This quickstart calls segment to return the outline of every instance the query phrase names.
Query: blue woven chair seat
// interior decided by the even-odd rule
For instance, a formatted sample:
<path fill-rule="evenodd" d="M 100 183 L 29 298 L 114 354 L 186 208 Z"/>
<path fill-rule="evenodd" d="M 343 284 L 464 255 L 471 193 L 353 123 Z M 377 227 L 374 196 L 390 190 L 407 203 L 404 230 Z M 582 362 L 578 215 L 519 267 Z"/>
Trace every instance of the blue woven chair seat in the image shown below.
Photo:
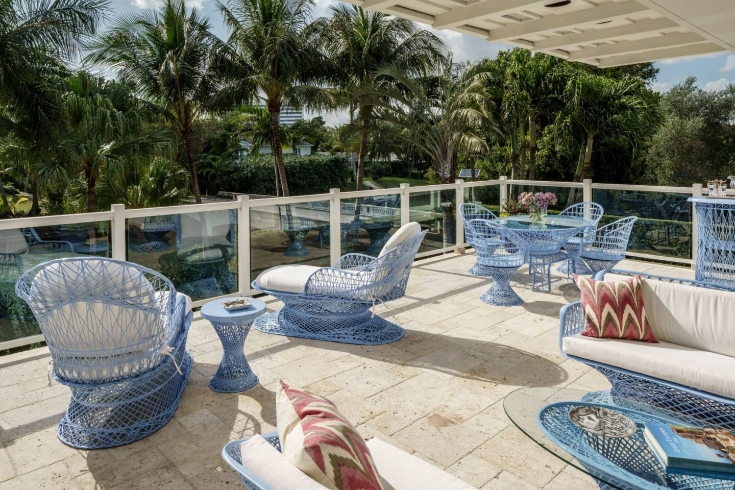
<path fill-rule="evenodd" d="M 404 295 L 413 260 L 426 232 L 421 232 L 418 223 L 409 223 L 396 232 L 377 258 L 361 254 L 346 254 L 333 267 L 317 268 L 302 265 L 282 266 L 265 271 L 252 284 L 253 288 L 276 297 L 285 304 L 280 311 L 262 316 L 252 324 L 257 330 L 268 333 L 314 339 L 366 345 L 384 344 L 398 340 L 405 334 L 401 327 L 381 318 L 370 310 L 379 304 L 400 298 Z M 394 246 L 391 242 L 396 237 L 406 238 Z"/>
<path fill-rule="evenodd" d="M 71 388 L 72 394 L 71 402 L 57 429 L 58 437 L 72 447 L 91 449 L 110 447 L 129 443 L 146 436 L 162 427 L 172 417 L 181 397 L 191 366 L 191 358 L 185 348 L 187 333 L 192 320 L 191 303 L 187 297 L 177 293 L 168 279 L 149 269 L 121 261 L 98 258 L 76 258 L 55 260 L 38 265 L 21 276 L 16 285 L 16 292 L 29 306 L 40 326 L 52 356 L 54 378 Z"/>
<path fill-rule="evenodd" d="M 603 270 L 612 268 L 625 258 L 626 251 L 633 227 L 638 217 L 628 217 L 616 221 L 598 229 L 595 233 L 594 240 L 584 244 L 578 256 L 590 270 L 593 275 Z"/>

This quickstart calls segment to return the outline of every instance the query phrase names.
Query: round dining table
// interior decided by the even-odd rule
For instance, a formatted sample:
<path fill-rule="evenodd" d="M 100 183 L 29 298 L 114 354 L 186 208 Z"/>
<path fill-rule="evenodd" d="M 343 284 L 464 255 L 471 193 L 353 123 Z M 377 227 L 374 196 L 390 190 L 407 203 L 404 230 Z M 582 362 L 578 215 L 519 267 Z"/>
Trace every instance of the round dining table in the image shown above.
<path fill-rule="evenodd" d="M 583 234 L 588 228 L 594 224 L 593 220 L 576 217 L 548 215 L 546 219 L 540 222 L 531 220 L 530 215 L 515 215 L 507 217 L 498 218 L 492 222 L 510 229 L 522 239 L 526 246 L 528 253 L 529 272 L 532 276 L 532 289 L 535 290 L 537 269 L 541 267 L 542 273 L 546 274 L 547 291 L 551 291 L 550 269 L 552 264 L 566 259 L 566 254 L 560 250 L 572 237 Z"/>

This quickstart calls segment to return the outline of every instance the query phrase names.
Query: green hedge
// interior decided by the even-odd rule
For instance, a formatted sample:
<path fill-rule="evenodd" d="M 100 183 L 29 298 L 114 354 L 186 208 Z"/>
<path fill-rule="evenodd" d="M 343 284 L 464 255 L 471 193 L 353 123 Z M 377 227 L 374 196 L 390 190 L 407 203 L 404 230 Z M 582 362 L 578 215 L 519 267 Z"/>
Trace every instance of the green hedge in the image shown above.
<path fill-rule="evenodd" d="M 346 185 L 348 178 L 349 165 L 346 157 L 339 155 L 313 155 L 301 156 L 288 154 L 284 156 L 290 195 L 301 195 L 323 193 L 329 192 L 330 188 L 340 188 Z M 275 175 L 273 159 L 273 155 L 260 155 L 246 158 L 239 161 L 230 160 L 221 165 L 217 170 L 215 176 L 209 176 L 209 180 L 216 179 L 217 191 L 224 191 L 266 195 L 275 195 Z"/>

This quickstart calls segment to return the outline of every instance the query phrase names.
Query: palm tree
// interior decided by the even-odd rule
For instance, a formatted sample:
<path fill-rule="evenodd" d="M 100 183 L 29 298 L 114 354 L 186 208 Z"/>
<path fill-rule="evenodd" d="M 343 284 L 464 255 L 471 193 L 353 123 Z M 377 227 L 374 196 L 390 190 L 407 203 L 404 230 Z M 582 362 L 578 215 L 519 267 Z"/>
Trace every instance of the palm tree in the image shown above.
<path fill-rule="evenodd" d="M 229 0 L 218 5 L 230 32 L 230 36 L 221 54 L 220 66 L 228 76 L 228 81 L 222 88 L 219 103 L 234 106 L 244 102 L 251 103 L 257 95 L 263 99 L 271 120 L 271 138 L 270 142 L 284 197 L 289 195 L 289 189 L 282 151 L 283 137 L 281 133 L 280 114 L 283 105 L 287 104 L 295 107 L 313 107 L 329 104 L 329 96 L 317 85 L 326 79 L 327 70 L 324 59 L 316 45 L 315 32 L 308 24 L 313 0 Z"/>
<path fill-rule="evenodd" d="M 414 22 L 380 12 L 365 11 L 360 7 L 340 4 L 332 7 L 333 15 L 329 21 L 323 21 L 320 30 L 337 71 L 337 81 L 358 107 L 356 122 L 359 126 L 360 136 L 356 182 L 356 191 L 361 189 L 370 133 L 376 130 L 376 116 L 373 105 L 367 103 L 366 91 L 371 85 L 392 82 L 392 77 L 381 78 L 378 74 L 380 70 L 389 66 L 402 77 L 424 76 L 435 67 L 446 62 L 447 50 L 441 40 L 427 31 L 419 28 Z"/>
<path fill-rule="evenodd" d="M 101 175 L 109 180 L 122 178 L 125 171 L 137 161 L 150 161 L 156 152 L 169 144 L 169 132 L 144 127 L 146 112 L 130 95 L 128 86 L 107 81 L 82 72 L 68 80 L 63 106 L 65 110 L 68 130 L 62 137 L 59 147 L 59 156 L 62 163 L 74 173 L 80 172 L 86 184 L 86 212 L 96 211 L 95 198 L 96 184 Z"/>
<path fill-rule="evenodd" d="M 182 158 L 189 172 L 196 203 L 202 203 L 197 174 L 193 128 L 194 122 L 207 107 L 218 88 L 218 80 L 213 66 L 214 54 L 222 44 L 210 31 L 209 19 L 201 16 L 195 8 L 188 12 L 183 0 L 168 0 L 156 10 L 147 10 L 131 16 L 120 17 L 111 28 L 92 45 L 93 50 L 87 59 L 94 64 L 106 64 L 118 73 L 120 79 L 133 82 L 139 92 L 151 106 L 170 121 L 183 147 Z"/>

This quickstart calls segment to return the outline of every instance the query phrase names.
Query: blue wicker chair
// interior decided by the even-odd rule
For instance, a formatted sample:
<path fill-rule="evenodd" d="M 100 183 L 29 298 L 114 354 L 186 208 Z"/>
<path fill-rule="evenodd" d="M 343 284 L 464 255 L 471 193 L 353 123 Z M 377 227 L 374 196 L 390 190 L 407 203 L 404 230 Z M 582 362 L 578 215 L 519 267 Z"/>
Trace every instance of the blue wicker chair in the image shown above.
<path fill-rule="evenodd" d="M 499 219 L 493 212 L 481 205 L 473 203 L 464 203 L 459 206 L 459 212 L 464 224 L 465 234 L 465 241 L 474 247 L 473 237 L 467 226 L 468 221 L 476 219 L 491 220 Z M 489 276 L 488 271 L 484 270 L 477 260 L 476 262 L 468 271 L 469 274 L 484 277 Z M 501 244 L 498 241 L 498 246 Z M 489 245 L 487 242 L 485 246 Z"/>
<path fill-rule="evenodd" d="M 141 439 L 161 428 L 171 419 L 180 401 L 191 367 L 191 358 L 184 347 L 192 318 L 190 303 L 186 296 L 179 294 L 165 277 L 147 268 L 121 261 L 99 258 L 71 258 L 50 261 L 35 267 L 23 274 L 16 284 L 16 293 L 29 305 L 44 335 L 52 357 L 54 378 L 72 389 L 71 402 L 57 429 L 57 434 L 61 441 L 75 448 L 94 449 L 118 446 Z"/>
<path fill-rule="evenodd" d="M 596 203 L 590 202 L 583 202 L 570 206 L 563 210 L 559 215 L 561 217 L 565 216 L 592 220 L 593 224 L 591 225 L 582 233 L 569 239 L 564 246 L 564 249 L 567 253 L 567 260 L 558 270 L 569 275 L 579 273 L 589 273 L 584 265 L 579 259 L 579 253 L 582 247 L 583 243 L 588 243 L 594 240 L 595 234 L 600 220 L 604 213 L 603 207 Z"/>
<path fill-rule="evenodd" d="M 513 231 L 489 220 L 479 219 L 468 220 L 466 225 L 474 241 L 478 264 L 482 271 L 493 278 L 493 285 L 479 298 L 485 303 L 498 306 L 506 306 L 519 305 L 524 302 L 515 292 L 510 285 L 510 279 L 513 275 L 527 260 L 527 251 L 525 241 Z"/>
<path fill-rule="evenodd" d="M 361 254 L 345 254 L 332 268 L 301 265 L 288 265 L 271 268 L 263 272 L 252 284 L 253 288 L 282 300 L 284 306 L 280 311 L 268 314 L 256 319 L 253 326 L 262 332 L 313 339 L 365 345 L 385 344 L 398 340 L 405 334 L 403 329 L 369 311 L 372 307 L 404 296 L 413 261 L 426 232 L 421 232 L 419 223 L 408 223 L 396 232 L 377 258 Z"/>
<path fill-rule="evenodd" d="M 627 217 L 616 221 L 600 228 L 596 231 L 594 239 L 587 243 L 583 243 L 582 249 L 579 253 L 579 257 L 589 269 L 593 275 L 603 270 L 615 267 L 618 263 L 624 259 L 631 233 L 637 217 Z"/>

